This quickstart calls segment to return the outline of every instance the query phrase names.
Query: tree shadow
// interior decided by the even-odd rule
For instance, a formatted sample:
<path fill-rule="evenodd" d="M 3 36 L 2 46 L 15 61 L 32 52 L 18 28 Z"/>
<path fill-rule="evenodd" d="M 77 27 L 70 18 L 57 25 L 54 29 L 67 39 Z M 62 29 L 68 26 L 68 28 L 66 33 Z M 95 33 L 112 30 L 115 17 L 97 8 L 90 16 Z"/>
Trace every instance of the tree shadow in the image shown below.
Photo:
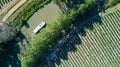
<path fill-rule="evenodd" d="M 67 13 L 70 9 L 74 8 L 74 6 L 76 6 L 78 4 L 83 3 L 83 0 L 56 0 L 55 2 L 61 10 L 63 13 Z"/>
<path fill-rule="evenodd" d="M 61 40 L 59 44 L 58 43 L 56 47 L 52 52 L 46 59 L 46 62 L 48 63 L 46 63 L 48 67 L 55 67 L 56 65 L 54 64 L 60 65 L 61 64 L 61 60 L 68 60 L 69 59 L 68 56 L 68 52 L 76 52 L 77 51 L 76 47 L 77 45 L 81 45 L 82 43 L 82 42 L 79 36 L 86 36 L 86 32 L 85 29 L 88 29 L 92 31 L 94 29 L 93 24 L 96 23 L 100 25 L 102 24 L 102 21 L 101 21 L 99 16 L 97 16 L 97 18 L 89 20 L 90 21 L 84 22 L 84 23 L 77 26 L 75 30 L 71 31 L 68 35 Z"/>
<path fill-rule="evenodd" d="M 26 36 L 20 32 L 18 32 L 16 37 L 16 41 L 19 42 L 23 43 L 23 39 L 24 40 L 28 43 L 29 43 L 29 40 L 27 40 Z"/>
<path fill-rule="evenodd" d="M 90 19 L 92 20 L 92 21 L 89 21 L 83 24 L 78 25 L 76 29 L 75 30 L 70 32 L 67 36 L 63 38 L 61 42 L 59 44 L 58 43 L 56 47 L 52 52 L 47 58 L 47 66 L 50 67 L 55 67 L 55 64 L 60 65 L 61 63 L 61 59 L 64 60 L 68 60 L 69 59 L 68 56 L 68 52 L 76 52 L 77 51 L 76 46 L 77 45 L 81 45 L 82 43 L 81 39 L 80 39 L 79 35 L 82 36 L 86 36 L 86 32 L 85 29 L 88 29 L 92 31 L 94 29 L 93 24 L 94 23 L 96 23 L 100 24 L 101 26 L 102 22 L 99 18 L 98 20 L 99 17 L 100 19 L 99 15 L 97 18 L 98 19 Z M 93 22 L 93 20 L 95 21 L 96 22 Z"/>
<path fill-rule="evenodd" d="M 31 26 L 27 23 L 29 22 L 24 22 L 23 25 L 27 28 L 29 28 Z"/>
<path fill-rule="evenodd" d="M 20 54 L 20 45 L 18 43 L 23 41 L 24 38 L 25 40 L 25 36 L 21 33 L 19 31 L 14 39 L 9 41 L 5 43 L 3 43 L 3 47 L 4 51 L 0 56 L 0 67 L 10 67 L 8 66 L 15 67 L 21 67 L 21 62 L 19 56 L 18 58 L 18 54 Z"/>
<path fill-rule="evenodd" d="M 71 33 L 67 35 L 68 36 L 64 38 L 60 41 L 59 45 L 58 43 L 55 49 L 54 49 L 52 53 L 48 56 L 46 60 L 47 60 L 48 64 L 48 66 L 53 67 L 54 67 L 54 65 L 55 63 L 59 65 L 61 62 L 60 60 L 63 59 L 63 60 L 67 60 L 68 59 L 67 54 L 68 56 L 68 52 L 72 52 L 70 51 L 75 52 L 77 50 L 75 46 L 76 45 L 80 44 L 81 42 L 80 38 L 79 37 L 76 32 L 71 32 Z M 67 47 L 67 48 L 66 49 L 66 47 Z M 53 65 L 53 63 L 54 63 L 54 64 Z"/>
<path fill-rule="evenodd" d="M 101 13 L 101 9 L 99 12 L 97 9 L 99 7 L 94 7 L 95 10 L 94 11 L 92 14 L 90 13 L 91 14 L 87 14 L 87 18 L 82 16 L 82 18 L 85 18 L 81 20 L 80 17 L 81 19 L 81 15 L 78 15 L 74 22 L 77 22 L 73 25 L 75 26 L 75 30 L 74 28 L 70 33 L 69 31 L 68 35 L 63 38 L 52 52 L 49 56 L 47 56 L 45 63 L 46 61 L 46 67 L 56 67 L 56 65 L 60 65 L 61 64 L 61 60 L 66 60 L 70 59 L 68 57 L 68 52 L 73 52 L 77 51 L 76 47 L 77 45 L 81 45 L 82 43 L 82 42 L 79 36 L 84 36 L 85 38 L 86 34 L 86 29 L 90 30 L 91 32 L 94 28 L 93 24 L 95 23 L 101 25 L 102 25 L 102 21 L 100 16 L 99 13 L 100 11 Z M 93 11 L 93 9 L 89 11 L 87 12 L 89 12 Z"/>

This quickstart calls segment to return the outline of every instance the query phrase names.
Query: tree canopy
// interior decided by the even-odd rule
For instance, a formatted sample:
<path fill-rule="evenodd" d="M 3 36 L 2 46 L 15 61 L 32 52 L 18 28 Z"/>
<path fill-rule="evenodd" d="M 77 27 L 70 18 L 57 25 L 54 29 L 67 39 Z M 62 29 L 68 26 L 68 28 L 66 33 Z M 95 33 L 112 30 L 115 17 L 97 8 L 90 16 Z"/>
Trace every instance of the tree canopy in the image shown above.
<path fill-rule="evenodd" d="M 6 42 L 10 40 L 15 36 L 16 32 L 16 28 L 14 26 L 10 25 L 9 25 L 5 23 L 0 22 L 0 43 Z"/>

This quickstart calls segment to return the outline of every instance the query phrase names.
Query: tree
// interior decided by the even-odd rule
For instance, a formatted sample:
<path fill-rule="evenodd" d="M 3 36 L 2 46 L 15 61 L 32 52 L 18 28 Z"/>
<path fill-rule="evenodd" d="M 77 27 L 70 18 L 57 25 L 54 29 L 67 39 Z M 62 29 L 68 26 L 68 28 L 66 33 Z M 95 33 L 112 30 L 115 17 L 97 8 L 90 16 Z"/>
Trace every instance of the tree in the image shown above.
<path fill-rule="evenodd" d="M 16 34 L 16 28 L 14 26 L 10 25 L 9 25 L 5 23 L 0 22 L 0 43 L 6 42 L 12 39 Z"/>

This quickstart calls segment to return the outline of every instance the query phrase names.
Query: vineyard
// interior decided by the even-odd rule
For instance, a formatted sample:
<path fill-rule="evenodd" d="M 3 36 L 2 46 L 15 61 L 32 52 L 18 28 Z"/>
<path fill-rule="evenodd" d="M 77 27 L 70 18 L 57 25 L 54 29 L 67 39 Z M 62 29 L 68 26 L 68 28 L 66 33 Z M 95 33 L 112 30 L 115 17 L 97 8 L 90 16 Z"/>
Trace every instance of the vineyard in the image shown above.
<path fill-rule="evenodd" d="M 14 1 L 12 0 L 0 0 L 0 9 L 10 2 L 10 1 Z"/>
<path fill-rule="evenodd" d="M 120 67 L 120 34 L 120 10 L 118 10 L 101 17 L 100 16 L 93 19 L 84 24 L 80 27 L 77 28 L 79 28 L 79 32 L 78 30 L 70 33 L 68 37 L 66 37 L 62 43 L 57 46 L 55 50 L 51 53 L 51 55 L 47 57 L 47 64 L 52 67 Z"/>

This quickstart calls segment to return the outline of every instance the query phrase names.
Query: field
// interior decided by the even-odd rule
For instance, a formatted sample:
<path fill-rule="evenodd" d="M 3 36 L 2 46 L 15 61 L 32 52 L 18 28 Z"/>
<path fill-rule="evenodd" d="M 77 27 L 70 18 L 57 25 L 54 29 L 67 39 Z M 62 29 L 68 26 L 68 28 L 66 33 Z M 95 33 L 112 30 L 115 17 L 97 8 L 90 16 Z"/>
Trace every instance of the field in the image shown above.
<path fill-rule="evenodd" d="M 25 2 L 26 4 L 27 0 L 21 0 L 20 2 L 16 4 L 13 8 L 12 7 L 10 11 L 9 9 L 9 12 L 4 16 L 2 21 L 5 22 L 15 11 L 23 5 L 24 5 Z"/>
<path fill-rule="evenodd" d="M 0 0 L 0 14 L 1 16 L 5 16 L 11 8 L 17 4 L 20 0 Z"/>
<path fill-rule="evenodd" d="M 10 1 L 13 1 L 11 0 L 0 0 L 0 8 Z"/>
<path fill-rule="evenodd" d="M 50 3 L 47 5 L 46 4 L 44 8 L 40 8 L 37 12 L 36 11 L 34 15 L 30 17 L 30 18 L 27 22 L 25 26 L 22 28 L 22 32 L 27 34 L 24 35 L 26 35 L 31 34 L 29 35 L 33 34 L 33 31 L 36 26 L 40 24 L 39 23 L 43 21 L 47 23 L 53 22 L 59 17 L 60 13 L 59 14 L 60 10 L 57 6 L 56 4 Z M 48 11 L 48 12 L 47 13 L 47 11 Z"/>
<path fill-rule="evenodd" d="M 120 67 L 120 34 L 120 10 L 117 10 L 117 11 L 110 13 L 104 16 L 99 16 L 89 21 L 82 25 L 78 26 L 76 30 L 75 31 L 70 33 L 56 48 L 51 54 L 51 55 L 47 57 L 48 65 L 52 67 Z"/>
<path fill-rule="evenodd" d="M 14 0 L 0 0 L 0 9 L 10 2 Z"/>
<path fill-rule="evenodd" d="M 40 22 L 45 21 L 46 23 L 47 24 L 51 22 L 53 22 L 58 18 L 60 14 L 59 15 L 60 10 L 55 4 L 51 3 L 47 4 L 49 5 L 45 5 L 45 7 L 41 9 L 41 7 L 37 12 L 36 11 L 34 15 L 32 15 L 25 25 L 26 26 L 23 26 L 21 30 L 22 30 L 22 34 L 27 38 L 25 39 L 24 38 L 24 42 L 21 43 L 20 41 L 20 47 L 21 47 L 20 50 L 21 48 L 21 53 L 22 53 L 26 52 L 24 50 L 25 46 L 21 46 L 22 45 L 25 45 L 29 43 L 26 43 L 26 39 L 29 40 L 27 41 L 31 41 L 35 36 L 35 34 L 33 32 L 34 28 L 38 25 L 39 25 Z M 41 32 L 40 30 L 39 34 Z M 48 11 L 50 12 L 47 12 Z M 52 17 L 53 16 L 55 17 Z"/>

